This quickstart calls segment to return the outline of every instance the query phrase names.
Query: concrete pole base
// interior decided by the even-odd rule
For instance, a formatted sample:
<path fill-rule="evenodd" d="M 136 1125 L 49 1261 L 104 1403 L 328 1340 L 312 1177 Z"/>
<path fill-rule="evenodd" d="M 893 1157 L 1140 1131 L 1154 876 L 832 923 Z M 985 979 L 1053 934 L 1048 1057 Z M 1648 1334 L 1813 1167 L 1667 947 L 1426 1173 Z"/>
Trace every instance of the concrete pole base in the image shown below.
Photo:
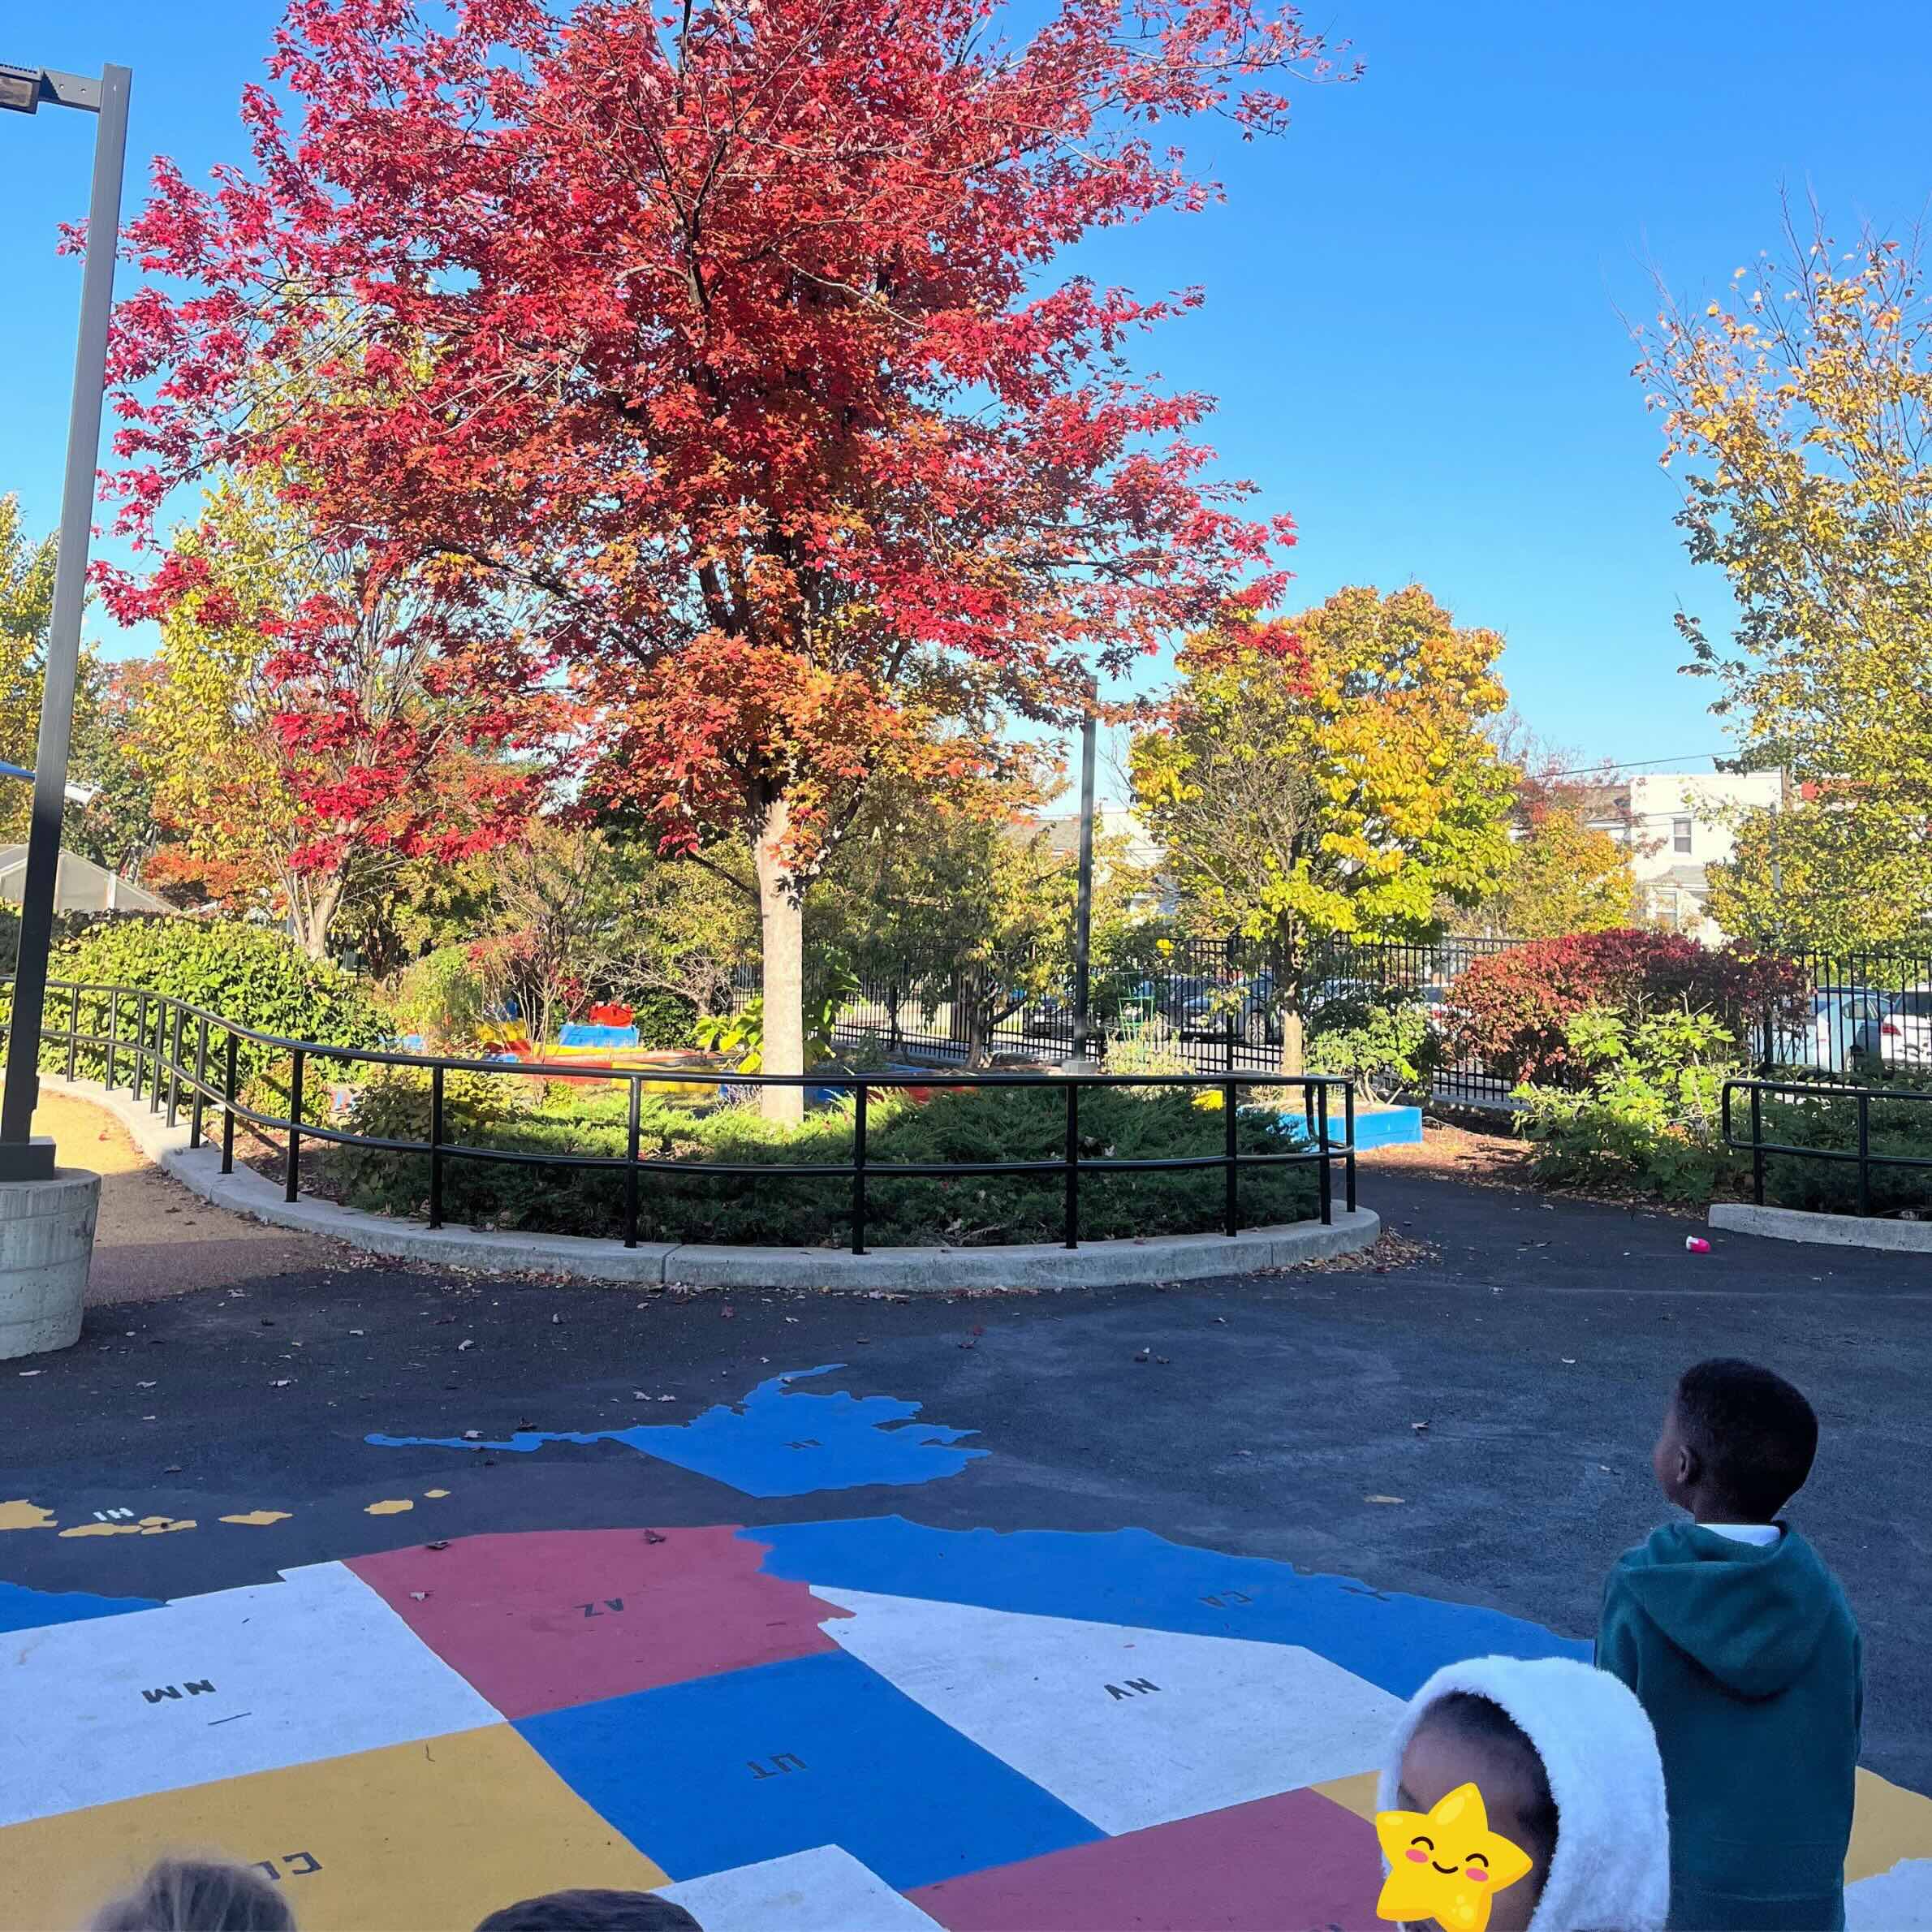
<path fill-rule="evenodd" d="M 0 1360 L 69 1348 L 78 1339 L 95 1234 L 101 1182 L 99 1175 L 75 1170 L 59 1170 L 52 1179 L 0 1184 Z"/>

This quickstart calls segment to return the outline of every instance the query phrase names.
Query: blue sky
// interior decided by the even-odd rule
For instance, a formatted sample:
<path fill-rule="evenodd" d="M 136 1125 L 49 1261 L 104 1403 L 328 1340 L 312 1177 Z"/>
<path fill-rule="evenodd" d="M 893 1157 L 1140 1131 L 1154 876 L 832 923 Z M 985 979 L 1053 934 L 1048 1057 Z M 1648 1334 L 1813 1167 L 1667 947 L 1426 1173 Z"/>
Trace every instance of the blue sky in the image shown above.
<path fill-rule="evenodd" d="M 1311 602 L 1343 584 L 1423 582 L 1464 622 L 1494 626 L 1509 640 L 1503 668 L 1517 708 L 1546 736 L 1597 758 L 1675 761 L 1723 746 L 1703 687 L 1676 675 L 1683 651 L 1671 619 L 1681 604 L 1724 628 L 1724 588 L 1684 560 L 1623 319 L 1650 313 L 1652 264 L 1681 291 L 1713 291 L 1777 233 L 1779 186 L 1816 192 L 1842 234 L 1863 217 L 1897 231 L 1920 218 L 1932 189 L 1924 105 L 1932 96 L 1932 10 L 1921 0 L 1865 0 L 1854 10 L 1769 0 L 1753 8 L 1652 0 L 1612 7 L 1540 0 L 1319 0 L 1305 17 L 1368 63 L 1359 84 L 1301 90 L 1296 126 L 1280 142 L 1244 145 L 1220 126 L 1199 129 L 1194 144 L 1229 192 L 1205 216 L 1164 218 L 1099 238 L 1081 251 L 1082 268 L 1145 293 L 1202 283 L 1208 307 L 1149 340 L 1145 365 L 1222 399 L 1210 436 L 1225 471 L 1261 483 L 1263 507 L 1296 518 L 1298 593 Z M 55 519 L 79 271 L 52 255 L 54 222 L 84 210 L 90 120 L 45 110 L 35 120 L 0 116 L 1 364 L 0 489 L 18 489 L 33 527 Z M 198 0 L 192 9 L 125 0 L 45 11 L 0 0 L 0 59 L 88 70 L 115 58 L 135 68 L 133 153 L 171 153 L 193 178 L 242 150 L 235 101 L 265 52 L 275 0 Z M 102 645 L 117 655 L 143 641 L 115 637 L 94 615 Z"/>

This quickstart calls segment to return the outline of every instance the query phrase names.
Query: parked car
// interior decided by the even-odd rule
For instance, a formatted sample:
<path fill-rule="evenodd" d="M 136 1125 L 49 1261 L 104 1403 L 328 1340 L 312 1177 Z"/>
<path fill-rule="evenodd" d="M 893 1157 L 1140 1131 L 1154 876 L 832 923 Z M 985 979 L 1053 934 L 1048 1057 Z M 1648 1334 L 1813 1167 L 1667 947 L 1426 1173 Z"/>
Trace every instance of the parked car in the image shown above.
<path fill-rule="evenodd" d="M 1873 989 L 1826 985 L 1813 994 L 1810 1017 L 1800 1033 L 1779 1041 L 1775 1058 L 1809 1064 L 1842 1075 L 1854 1071 L 1860 1061 L 1878 1059 L 1881 1054 L 1880 1029 L 1895 1005 L 1897 995 Z"/>
<path fill-rule="evenodd" d="M 1878 1020 L 1876 1027 L 1876 1057 L 1886 1063 L 1920 1067 L 1932 1064 L 1932 989 L 1921 988 L 1907 990 L 1894 998 L 1890 1010 Z"/>

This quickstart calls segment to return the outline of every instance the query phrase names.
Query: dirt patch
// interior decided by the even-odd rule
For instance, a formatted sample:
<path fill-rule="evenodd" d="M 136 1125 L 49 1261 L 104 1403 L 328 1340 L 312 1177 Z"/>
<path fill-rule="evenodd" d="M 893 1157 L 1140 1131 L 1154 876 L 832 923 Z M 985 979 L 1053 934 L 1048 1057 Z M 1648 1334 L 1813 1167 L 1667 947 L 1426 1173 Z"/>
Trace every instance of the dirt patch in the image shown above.
<path fill-rule="evenodd" d="M 43 1091 L 32 1131 L 54 1137 L 59 1165 L 94 1171 L 102 1176 L 100 1213 L 87 1296 L 88 1305 L 146 1300 L 210 1286 L 233 1284 L 316 1267 L 340 1266 L 343 1251 L 330 1241 L 249 1221 L 211 1205 L 164 1174 L 141 1152 L 120 1123 L 104 1110 L 75 1098 Z"/>
<path fill-rule="evenodd" d="M 1358 1164 L 1364 1168 L 1403 1170 L 1437 1175 L 1475 1184 L 1522 1190 L 1533 1189 L 1528 1148 L 1507 1131 L 1481 1131 L 1424 1116 L 1424 1139 L 1420 1145 L 1398 1145 L 1369 1150 L 1358 1155 Z"/>

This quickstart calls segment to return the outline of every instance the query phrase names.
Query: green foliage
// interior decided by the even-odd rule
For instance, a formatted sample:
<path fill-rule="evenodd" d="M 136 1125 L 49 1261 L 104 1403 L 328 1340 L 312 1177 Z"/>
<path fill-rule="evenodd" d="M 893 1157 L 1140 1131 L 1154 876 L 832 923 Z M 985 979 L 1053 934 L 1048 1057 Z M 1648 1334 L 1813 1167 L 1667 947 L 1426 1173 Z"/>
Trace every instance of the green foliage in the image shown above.
<path fill-rule="evenodd" d="M 182 999 L 254 1030 L 283 1037 L 347 1047 L 379 1047 L 386 1044 L 390 1029 L 361 984 L 335 967 L 308 958 L 292 940 L 278 933 L 233 921 L 123 916 L 99 921 L 54 950 L 50 978 L 91 985 L 132 986 Z M 244 1041 L 238 1059 L 244 1079 L 286 1061 L 286 1056 Z M 109 998 L 98 995 L 83 1003 L 82 1029 L 103 1034 L 108 1030 Z M 77 1063 L 85 1072 L 100 1072 L 103 1057 L 97 1051 L 83 1051 Z M 134 1020 L 123 998 L 121 1019 L 124 1037 L 132 1040 Z M 50 994 L 50 1020 L 59 1011 Z M 58 1050 L 50 1045 L 48 1064 Z"/>
<path fill-rule="evenodd" d="M 1366 1098 L 1383 1102 L 1428 1094 L 1431 1072 L 1438 1057 L 1438 1039 L 1430 1024 L 1425 1008 L 1395 989 L 1383 994 L 1332 1002 L 1321 1008 L 1308 1043 L 1307 1063 L 1310 1071 L 1348 1076 Z"/>
<path fill-rule="evenodd" d="M 476 1046 L 489 1002 L 482 974 L 469 944 L 454 944 L 440 947 L 412 963 L 385 990 L 384 1003 L 399 1035 L 419 1035 L 430 1051 L 464 1053 Z"/>
<path fill-rule="evenodd" d="M 808 1066 L 829 1059 L 832 1054 L 832 1037 L 840 1010 L 859 989 L 859 981 L 839 960 L 821 954 L 805 991 L 805 1057 Z M 761 1067 L 765 1035 L 763 995 L 753 995 L 734 1011 L 698 1017 L 692 1030 L 696 1045 L 729 1056 L 740 1071 L 757 1073 Z"/>
<path fill-rule="evenodd" d="M 1559 1184 L 1635 1189 L 1675 1202 L 1706 1202 L 1736 1164 L 1721 1142 L 1720 1099 L 1723 1081 L 1738 1070 L 1729 1053 L 1734 1037 L 1714 1016 L 1682 1008 L 1652 1014 L 1632 1023 L 1619 1012 L 1591 1008 L 1572 1016 L 1564 1030 L 1570 1063 L 1589 1080 L 1581 1091 L 1529 1086 L 1517 1089 L 1526 1106 L 1521 1129 L 1534 1145 L 1533 1171 L 1540 1180 Z"/>
<path fill-rule="evenodd" d="M 852 1158 L 852 1118 L 849 1106 L 815 1110 L 799 1128 L 764 1121 L 752 1107 L 726 1106 L 696 1113 L 646 1093 L 640 1111 L 645 1167 L 639 1189 L 641 1239 L 839 1246 L 850 1240 L 850 1179 L 774 1179 L 768 1184 L 678 1172 L 680 1161 L 837 1164 Z M 941 1093 L 922 1106 L 896 1093 L 876 1093 L 869 1102 L 868 1158 L 874 1164 L 1057 1158 L 1064 1148 L 1065 1099 L 1059 1089 L 989 1089 Z M 942 1179 L 873 1178 L 869 1190 L 869 1241 L 881 1245 L 941 1243 L 958 1246 L 1059 1240 L 1063 1230 L 1063 1193 L 1057 1175 Z M 554 1085 L 543 1105 L 524 1109 L 512 1096 L 535 1084 L 514 1076 L 446 1077 L 446 1132 L 453 1142 L 524 1150 L 623 1155 L 626 1137 L 623 1089 Z M 444 1166 L 444 1213 L 454 1223 L 610 1236 L 622 1231 L 622 1174 L 451 1159 Z M 1199 1231 L 1218 1227 L 1223 1178 L 1212 1168 L 1175 1174 L 1084 1175 L 1080 1195 L 1083 1239 Z M 1082 1154 L 1145 1158 L 1218 1153 L 1224 1129 L 1218 1117 L 1197 1110 L 1185 1090 L 1090 1090 L 1081 1100 Z M 427 1157 L 346 1148 L 329 1156 L 328 1172 L 350 1205 L 399 1215 L 420 1214 L 429 1194 Z M 358 1096 L 354 1121 L 359 1131 L 399 1138 L 428 1138 L 428 1079 L 410 1070 L 383 1075 Z M 1303 1168 L 1266 1168 L 1243 1175 L 1242 1213 L 1248 1224 L 1293 1221 L 1314 1212 L 1314 1177 Z M 1237 1130 L 1244 1151 L 1283 1151 L 1292 1131 L 1270 1115 L 1242 1113 Z"/>
<path fill-rule="evenodd" d="M 1858 1104 L 1855 1098 L 1822 1089 L 1800 1098 L 1766 1098 L 1762 1104 L 1762 1133 L 1765 1141 L 1793 1146 L 1855 1153 L 1859 1143 Z M 1873 1155 L 1932 1159 L 1932 1077 L 1895 1071 L 1877 1085 L 1882 1095 L 1869 1102 L 1868 1149 Z M 1772 1205 L 1811 1211 L 1852 1214 L 1858 1212 L 1858 1177 L 1856 1162 L 1772 1156 L 1766 1162 L 1766 1201 Z M 1878 1214 L 1932 1210 L 1932 1170 L 1876 1166 L 1869 1169 L 1869 1208 Z M 1748 1119 L 1734 1119 L 1734 1133 L 1748 1140 Z"/>

